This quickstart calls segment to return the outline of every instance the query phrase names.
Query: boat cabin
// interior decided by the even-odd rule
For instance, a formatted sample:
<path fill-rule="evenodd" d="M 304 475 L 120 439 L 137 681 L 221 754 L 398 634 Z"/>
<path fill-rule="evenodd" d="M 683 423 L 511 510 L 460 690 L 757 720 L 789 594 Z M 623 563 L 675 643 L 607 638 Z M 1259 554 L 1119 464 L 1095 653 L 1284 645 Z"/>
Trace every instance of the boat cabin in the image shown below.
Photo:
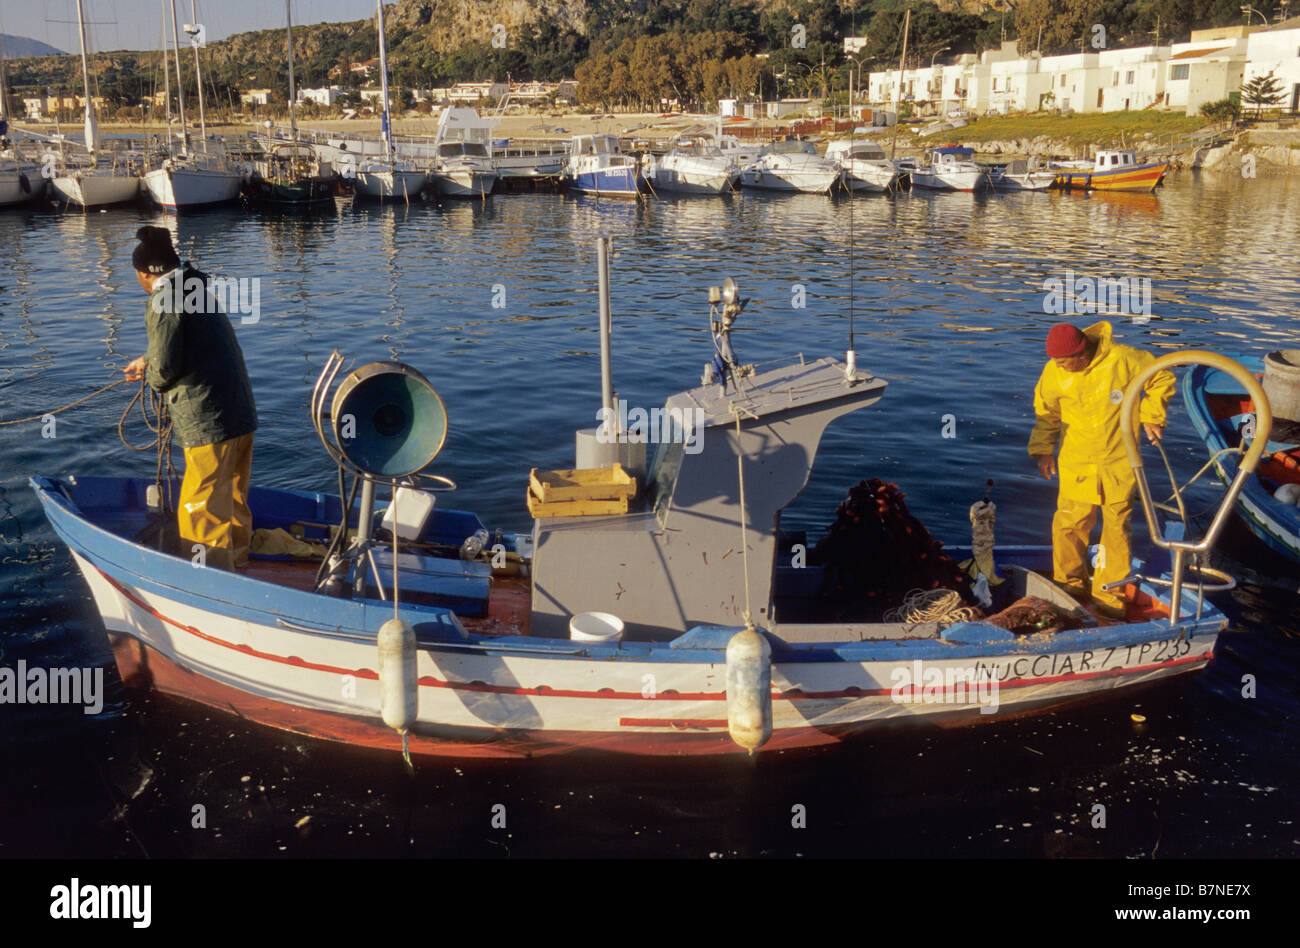
<path fill-rule="evenodd" d="M 774 142 L 764 148 L 762 154 L 817 154 L 814 146 L 809 142 L 789 139 Z"/>
<path fill-rule="evenodd" d="M 887 161 L 888 159 L 882 147 L 877 143 L 872 141 L 850 140 L 842 140 L 829 143 L 825 157 L 832 158 L 877 161 Z"/>
<path fill-rule="evenodd" d="M 1139 164 L 1134 151 L 1128 150 L 1118 150 L 1114 151 L 1099 151 L 1095 157 L 1094 171 L 1105 171 L 1128 167 L 1133 167 Z"/>
<path fill-rule="evenodd" d="M 605 154 L 615 155 L 622 154 L 618 137 L 612 134 L 589 134 L 573 136 L 570 156 L 596 155 Z"/>
<path fill-rule="evenodd" d="M 489 157 L 487 148 L 483 143 L 471 141 L 445 141 L 438 146 L 438 158 L 470 157 L 485 158 Z"/>

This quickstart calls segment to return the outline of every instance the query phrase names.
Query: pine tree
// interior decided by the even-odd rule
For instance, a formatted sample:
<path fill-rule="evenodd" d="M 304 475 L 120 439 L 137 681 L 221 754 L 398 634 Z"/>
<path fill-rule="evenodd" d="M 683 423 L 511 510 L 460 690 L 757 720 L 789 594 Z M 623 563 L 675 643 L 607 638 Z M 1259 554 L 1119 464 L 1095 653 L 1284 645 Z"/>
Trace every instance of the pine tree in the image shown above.
<path fill-rule="evenodd" d="M 1257 76 L 1245 83 L 1242 89 L 1241 97 L 1244 104 L 1256 106 L 1256 119 L 1261 117 L 1263 109 L 1267 106 L 1272 107 L 1280 104 L 1284 98 L 1280 81 L 1274 75 L 1271 69 L 1267 74 Z"/>

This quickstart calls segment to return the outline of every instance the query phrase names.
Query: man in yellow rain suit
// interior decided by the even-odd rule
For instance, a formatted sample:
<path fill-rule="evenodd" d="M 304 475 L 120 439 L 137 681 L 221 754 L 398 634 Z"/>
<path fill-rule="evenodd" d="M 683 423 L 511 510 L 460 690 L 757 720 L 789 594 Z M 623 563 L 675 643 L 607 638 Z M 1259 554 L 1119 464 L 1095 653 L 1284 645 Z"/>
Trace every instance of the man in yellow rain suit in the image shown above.
<path fill-rule="evenodd" d="M 229 320 L 210 293 L 207 276 L 186 264 L 183 268 L 166 229 L 147 225 L 136 233 L 141 242 L 131 257 L 140 285 L 151 295 L 146 309 L 147 355 L 131 361 L 124 371 L 128 380 L 143 378 L 165 398 L 175 433 L 184 447 L 185 471 L 178 498 L 177 516 L 183 556 L 192 556 L 194 543 L 203 546 L 204 564 L 227 569 L 246 566 L 254 525 L 247 503 L 256 412 L 252 391 L 242 353 Z"/>
<path fill-rule="evenodd" d="M 1058 474 L 1057 448 L 1059 443 L 1059 495 L 1052 528 L 1054 580 L 1081 601 L 1087 601 L 1087 546 L 1100 506 L 1103 524 L 1091 595 L 1100 613 L 1113 617 L 1123 617 L 1123 600 L 1118 590 L 1103 590 L 1104 584 L 1123 579 L 1130 572 L 1130 520 L 1135 479 L 1125 454 L 1120 427 L 1120 407 L 1128 383 L 1155 360 L 1151 354 L 1113 342 L 1111 325 L 1103 320 L 1081 331 L 1067 322 L 1051 327 L 1046 347 L 1049 358 L 1033 394 L 1036 422 L 1027 447 L 1045 478 Z M 1146 383 L 1138 417 L 1152 443 L 1160 441 L 1168 403 L 1177 382 L 1171 372 L 1161 370 Z"/>

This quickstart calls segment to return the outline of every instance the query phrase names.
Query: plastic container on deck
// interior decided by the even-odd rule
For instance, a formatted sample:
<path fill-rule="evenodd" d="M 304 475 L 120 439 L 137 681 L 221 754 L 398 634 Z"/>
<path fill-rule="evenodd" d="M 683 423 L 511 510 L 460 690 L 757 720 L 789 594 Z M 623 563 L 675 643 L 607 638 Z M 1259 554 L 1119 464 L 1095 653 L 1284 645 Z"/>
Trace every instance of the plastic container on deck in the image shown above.
<path fill-rule="evenodd" d="M 615 643 L 620 641 L 624 628 L 624 622 L 612 614 L 600 612 L 587 612 L 574 615 L 570 623 L 570 636 L 573 641 L 600 643 Z"/>

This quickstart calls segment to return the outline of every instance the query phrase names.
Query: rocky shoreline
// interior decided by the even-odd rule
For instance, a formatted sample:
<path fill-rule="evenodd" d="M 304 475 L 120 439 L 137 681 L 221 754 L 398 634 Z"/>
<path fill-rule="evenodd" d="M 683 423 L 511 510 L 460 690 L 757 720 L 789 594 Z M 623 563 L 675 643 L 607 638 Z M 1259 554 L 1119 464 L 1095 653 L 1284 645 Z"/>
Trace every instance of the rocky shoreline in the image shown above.
<path fill-rule="evenodd" d="M 1254 163 L 1255 173 L 1277 173 L 1300 174 L 1300 129 L 1254 129 L 1237 134 L 1233 140 L 1224 144 L 1206 144 L 1170 155 L 1168 148 L 1152 138 L 1135 143 L 1131 146 L 1142 156 L 1170 156 L 1172 167 L 1223 171 L 1240 169 Z M 1088 159 L 1106 146 L 1093 144 L 1083 145 L 1046 136 L 1032 138 L 1012 139 L 997 141 L 967 141 L 959 144 L 973 149 L 981 156 L 1003 157 L 1018 156 Z"/>

